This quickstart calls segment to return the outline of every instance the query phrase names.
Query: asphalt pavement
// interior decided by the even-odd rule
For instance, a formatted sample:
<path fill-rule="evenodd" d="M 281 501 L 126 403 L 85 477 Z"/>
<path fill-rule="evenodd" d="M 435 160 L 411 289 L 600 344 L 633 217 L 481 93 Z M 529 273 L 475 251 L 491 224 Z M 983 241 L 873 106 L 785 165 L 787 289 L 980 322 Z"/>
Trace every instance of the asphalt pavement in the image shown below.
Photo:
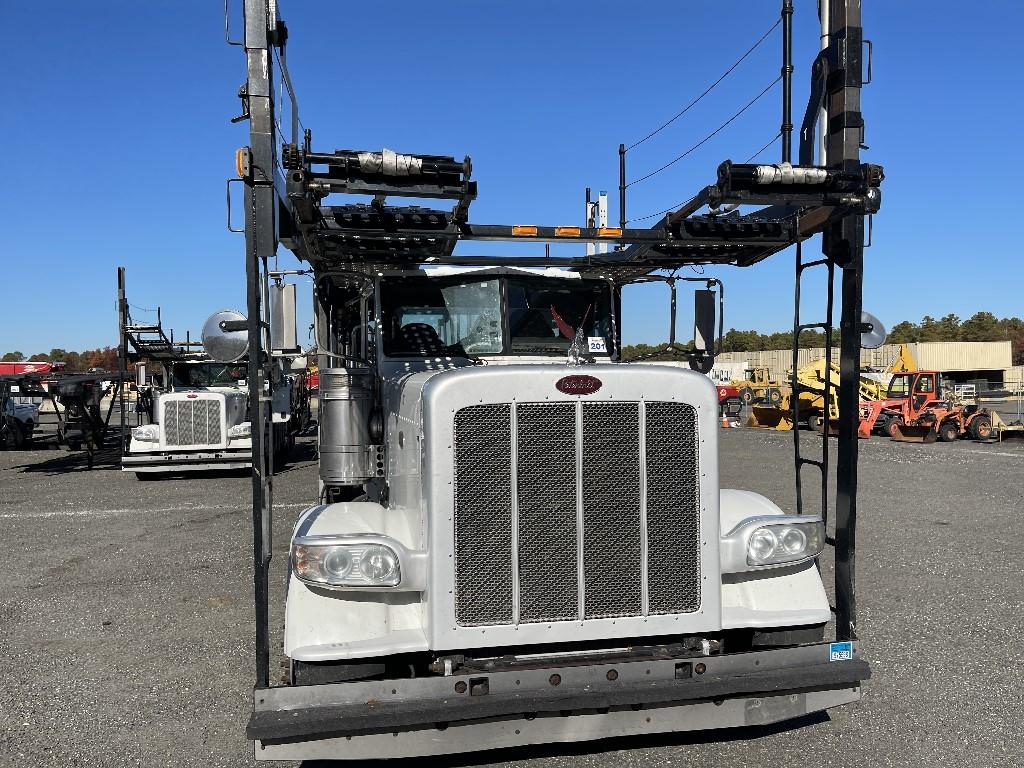
<path fill-rule="evenodd" d="M 81 457 L 53 450 L 0 453 L 0 766 L 251 766 L 253 749 L 244 737 L 252 684 L 252 601 L 249 478 L 235 475 L 140 482 L 109 463 L 88 472 Z M 526 768 L 684 766 L 1024 766 L 1024 604 L 1021 514 L 1024 509 L 1024 443 L 909 445 L 876 438 L 862 443 L 858 544 L 859 635 L 874 673 L 862 702 L 791 725 L 680 736 L 636 737 L 580 745 L 495 751 L 428 762 L 432 767 L 500 765 Z M 725 429 L 721 433 L 722 484 L 762 492 L 787 509 L 794 507 L 791 434 Z M 316 471 L 309 439 L 300 444 L 294 461 L 275 480 L 273 626 L 280 631 L 284 556 L 293 519 L 315 495 Z M 816 505 L 814 468 L 805 470 L 808 506 Z M 804 443 L 813 453 L 821 439 L 804 432 Z M 284 675 L 283 661 L 277 660 L 273 674 Z"/>

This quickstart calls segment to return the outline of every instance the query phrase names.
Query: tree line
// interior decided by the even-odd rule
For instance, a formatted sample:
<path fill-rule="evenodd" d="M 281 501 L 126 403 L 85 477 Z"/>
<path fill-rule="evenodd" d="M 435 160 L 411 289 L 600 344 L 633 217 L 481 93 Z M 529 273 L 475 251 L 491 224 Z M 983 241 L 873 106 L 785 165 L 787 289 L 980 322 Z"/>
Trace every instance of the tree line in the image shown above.
<path fill-rule="evenodd" d="M 958 341 L 1011 341 L 1013 365 L 1024 365 L 1024 320 L 1017 317 L 999 318 L 989 312 L 978 312 L 962 322 L 956 314 L 950 314 L 938 319 L 925 315 L 919 323 L 903 321 L 889 329 L 887 343 L 943 342 Z M 95 349 L 77 352 L 56 348 L 47 353 L 34 353 L 27 361 L 65 362 L 68 370 L 86 370 L 97 367 L 109 371 L 118 370 L 117 347 L 103 347 Z M 792 331 L 782 331 L 766 334 L 753 330 L 738 330 L 732 327 L 723 337 L 723 351 L 733 352 L 792 349 Z M 816 348 L 825 346 L 825 331 L 804 330 L 800 335 L 798 347 L 803 348 Z M 623 346 L 622 358 L 627 360 L 650 354 L 660 349 L 662 345 L 635 344 Z M 27 360 L 21 351 L 11 351 L 2 356 L 2 362 L 21 362 Z M 672 359 L 671 354 L 657 354 L 652 359 Z M 838 346 L 839 331 L 835 328 L 833 339 Z"/>
<path fill-rule="evenodd" d="M 118 348 L 108 346 L 80 352 L 70 351 L 59 348 L 52 349 L 47 353 L 36 353 L 27 358 L 21 351 L 12 351 L 4 353 L 0 361 L 5 362 L 65 362 L 67 371 L 86 371 L 93 368 L 102 369 L 106 371 L 118 371 Z"/>
<path fill-rule="evenodd" d="M 962 322 L 956 314 L 950 314 L 938 319 L 925 315 L 919 323 L 903 321 L 889 329 L 887 343 L 944 342 L 965 341 L 969 342 L 992 341 L 1011 341 L 1013 365 L 1024 365 L 1024 321 L 1017 317 L 999 318 L 989 312 L 979 312 Z M 766 334 L 756 331 L 731 328 L 723 337 L 723 351 L 736 352 L 792 349 L 792 331 L 782 331 Z M 798 347 L 803 348 L 825 347 L 825 331 L 804 330 L 800 335 Z M 638 344 L 623 346 L 622 359 L 633 359 L 658 350 L 660 345 Z M 839 330 L 834 329 L 833 343 L 838 346 Z M 662 354 L 651 359 L 670 359 L 672 355 Z"/>

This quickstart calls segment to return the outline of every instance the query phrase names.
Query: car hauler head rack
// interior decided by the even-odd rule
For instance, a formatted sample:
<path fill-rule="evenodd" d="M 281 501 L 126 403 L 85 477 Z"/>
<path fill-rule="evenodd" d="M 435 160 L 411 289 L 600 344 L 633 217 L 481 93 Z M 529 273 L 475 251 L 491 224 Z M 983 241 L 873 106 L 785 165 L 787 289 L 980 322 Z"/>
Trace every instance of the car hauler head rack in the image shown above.
<path fill-rule="evenodd" d="M 869 671 L 856 646 L 854 571 L 857 475 L 857 403 L 865 217 L 879 210 L 882 168 L 861 162 L 862 29 L 859 0 L 828 0 L 820 5 L 826 43 L 815 61 L 796 165 L 791 162 L 791 0 L 783 0 L 783 150 L 780 164 L 722 163 L 715 181 L 649 228 L 475 223 L 469 213 L 478 192 L 469 158 L 368 150 L 314 151 L 312 131 L 302 129 L 285 54 L 288 33 L 275 2 L 245 0 L 242 40 L 248 67 L 239 120 L 249 120 L 249 144 L 236 154 L 244 195 L 249 341 L 249 377 L 253 413 L 253 504 L 256 653 L 255 711 L 247 729 L 260 759 L 355 758 L 437 754 L 500 746 L 774 722 L 856 700 Z M 621 286 L 699 264 L 750 266 L 796 246 L 794 342 L 802 329 L 821 328 L 831 348 L 834 270 L 840 270 L 840 407 L 835 504 L 823 493 L 821 514 L 805 514 L 799 472 L 806 464 L 820 468 L 824 492 L 830 467 L 827 439 L 820 459 L 805 458 L 794 429 L 797 507 L 789 516 L 762 496 L 717 488 L 717 401 L 708 379 L 690 371 L 617 363 Z M 300 516 L 291 544 L 284 641 L 291 672 L 289 685 L 271 686 L 269 581 L 272 485 L 262 446 L 269 429 L 268 261 L 281 243 L 310 264 L 316 283 L 316 320 L 321 380 L 320 501 Z M 455 254 L 458 241 L 612 242 L 616 249 L 578 257 L 492 257 Z M 828 271 L 827 317 L 820 324 L 800 321 L 800 278 L 817 266 Z M 830 610 L 815 564 L 825 542 L 835 547 L 835 642 L 823 641 Z M 803 260 L 802 242 L 821 233 L 823 258 Z M 681 353 L 701 368 L 714 347 L 705 342 Z M 814 164 L 815 122 L 822 109 L 825 157 Z M 402 198 L 448 201 L 428 208 L 387 203 Z M 373 196 L 369 204 L 339 204 L 339 193 Z M 759 607 L 743 601 L 742 590 L 767 590 Z"/>

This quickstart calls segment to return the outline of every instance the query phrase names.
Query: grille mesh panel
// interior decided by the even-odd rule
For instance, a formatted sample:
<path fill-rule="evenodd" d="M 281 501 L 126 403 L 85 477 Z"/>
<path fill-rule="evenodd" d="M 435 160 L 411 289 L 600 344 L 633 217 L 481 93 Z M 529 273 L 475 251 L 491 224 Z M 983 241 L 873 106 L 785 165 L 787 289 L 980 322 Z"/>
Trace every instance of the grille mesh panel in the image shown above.
<path fill-rule="evenodd" d="M 163 404 L 163 427 L 165 444 L 169 446 L 215 445 L 222 443 L 221 426 L 221 403 L 219 399 L 166 399 Z"/>
<path fill-rule="evenodd" d="M 580 619 L 579 571 L 582 566 L 584 620 L 643 615 L 643 537 L 646 523 L 648 614 L 693 614 L 701 605 L 700 501 L 697 411 L 690 404 L 671 402 L 585 402 L 581 402 L 582 434 L 577 433 L 577 403 L 486 404 L 466 407 L 455 414 L 454 435 L 455 622 L 463 627 L 574 620 Z M 582 506 L 582 532 L 577 527 L 578 503 Z M 582 465 L 582 478 L 577 478 L 577 458 Z M 577 439 L 582 446 L 582 457 L 577 457 Z M 641 409 L 647 416 L 641 431 Z M 646 509 L 640 506 L 646 490 Z M 519 549 L 513 548 L 513 529 Z"/>
<path fill-rule="evenodd" d="M 510 405 L 505 404 L 473 406 L 459 410 L 455 420 L 455 560 L 456 620 L 462 626 L 505 624 L 512 623 L 512 530 Z"/>
<path fill-rule="evenodd" d="M 584 526 L 583 534 L 585 618 L 627 616 L 641 614 L 641 547 L 639 405 L 635 403 L 584 403 L 583 408 L 583 492 Z"/>
<path fill-rule="evenodd" d="M 534 622 L 578 618 L 576 453 L 575 404 L 563 404 L 524 404 L 517 407 L 518 497 L 518 543 L 520 622 Z"/>
<path fill-rule="evenodd" d="M 699 465 L 697 415 L 693 407 L 685 403 L 649 402 L 646 406 L 646 451 L 648 574 L 649 614 L 693 613 L 700 607 L 701 595 Z"/>

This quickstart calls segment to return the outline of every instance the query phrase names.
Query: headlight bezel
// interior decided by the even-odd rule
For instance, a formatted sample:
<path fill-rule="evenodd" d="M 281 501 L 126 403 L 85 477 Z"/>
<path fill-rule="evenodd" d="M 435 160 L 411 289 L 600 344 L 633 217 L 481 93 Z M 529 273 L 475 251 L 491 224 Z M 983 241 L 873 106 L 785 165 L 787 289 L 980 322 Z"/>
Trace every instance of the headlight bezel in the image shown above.
<path fill-rule="evenodd" d="M 156 443 L 160 441 L 160 429 L 158 424 L 146 424 L 131 428 L 131 433 L 132 439 L 141 442 Z"/>
<path fill-rule="evenodd" d="M 405 591 L 424 591 L 426 579 L 426 553 L 410 550 L 392 537 L 374 534 L 337 534 L 333 535 L 310 535 L 293 537 L 289 553 L 289 570 L 300 582 L 310 588 L 337 591 L 386 592 Z M 364 573 L 362 560 L 372 551 L 381 551 L 394 557 L 394 567 L 384 579 L 372 580 Z M 324 561 L 338 552 L 348 553 L 349 565 L 344 573 L 330 577 L 323 568 Z M 300 561 L 304 561 L 308 564 L 304 568 Z"/>
<path fill-rule="evenodd" d="M 796 565 L 812 561 L 820 555 L 825 543 L 824 524 L 820 516 L 804 515 L 763 515 L 746 518 L 721 537 L 720 554 L 722 573 L 736 573 L 767 570 Z M 802 543 L 800 550 L 784 546 L 784 538 L 795 532 Z M 772 544 L 765 554 L 760 556 L 754 554 L 754 544 L 759 541 Z"/>
<path fill-rule="evenodd" d="M 251 439 L 251 422 L 244 422 L 228 427 L 227 436 L 229 440 Z"/>

